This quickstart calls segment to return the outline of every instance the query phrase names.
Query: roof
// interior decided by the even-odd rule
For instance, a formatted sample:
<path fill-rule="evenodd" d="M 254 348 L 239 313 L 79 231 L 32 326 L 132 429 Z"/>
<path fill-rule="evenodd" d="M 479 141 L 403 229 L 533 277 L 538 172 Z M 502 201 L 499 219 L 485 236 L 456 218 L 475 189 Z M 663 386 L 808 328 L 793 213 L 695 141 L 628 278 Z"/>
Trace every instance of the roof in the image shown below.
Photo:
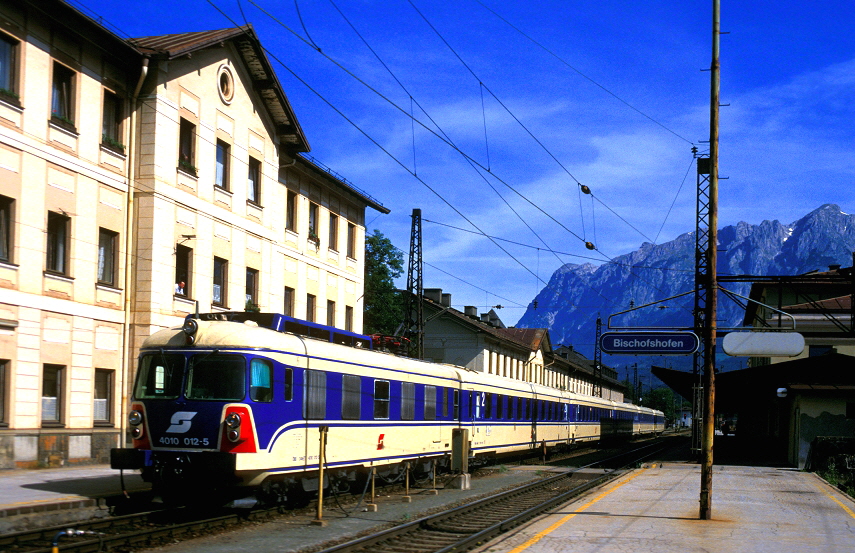
<path fill-rule="evenodd" d="M 503 328 L 496 329 L 498 334 L 506 335 L 510 338 L 520 342 L 528 344 L 530 349 L 533 351 L 539 350 L 542 344 L 544 347 L 544 351 L 551 351 L 550 343 L 547 329 L 541 328 Z"/>
<path fill-rule="evenodd" d="M 319 175 L 341 190 L 355 196 L 372 208 L 381 213 L 386 214 L 390 213 L 390 209 L 386 207 L 367 193 L 361 190 L 331 169 L 306 154 L 302 154 L 294 158 L 301 163 L 301 167 L 311 169 L 315 175 Z"/>
<path fill-rule="evenodd" d="M 508 329 L 497 328 L 483 322 L 477 318 L 471 317 L 453 308 L 444 306 L 424 296 L 424 306 L 439 311 L 443 311 L 442 316 L 446 316 L 450 317 L 457 322 L 469 327 L 477 332 L 482 332 L 490 335 L 501 341 L 509 342 L 530 351 L 536 351 L 539 346 L 533 347 L 532 342 L 511 333 L 507 333 Z"/>
<path fill-rule="evenodd" d="M 783 307 L 782 309 L 790 314 L 799 312 L 802 313 L 826 311 L 842 311 L 849 312 L 852 308 L 852 295 L 847 295 L 839 297 L 827 299 L 809 303 L 805 303 Z"/>
<path fill-rule="evenodd" d="M 755 398 L 775 394 L 778 388 L 785 388 L 803 390 L 855 390 L 855 357 L 834 352 L 819 356 L 803 358 L 764 366 L 717 373 L 715 386 L 716 392 L 716 409 L 738 411 L 739 404 L 747 398 Z M 651 373 L 664 382 L 677 393 L 689 400 L 692 396 L 692 388 L 698 378 L 691 373 L 662 367 L 654 366 Z"/>
<path fill-rule="evenodd" d="M 223 29 L 128 39 L 128 43 L 135 47 L 144 54 L 156 59 L 170 60 L 186 56 L 191 56 L 194 52 L 221 45 L 228 41 L 233 42 L 243 61 L 244 65 L 252 80 L 252 89 L 257 93 L 276 126 L 276 132 L 283 144 L 289 146 L 293 153 L 310 151 L 310 147 L 266 54 L 251 24 L 246 26 Z"/>

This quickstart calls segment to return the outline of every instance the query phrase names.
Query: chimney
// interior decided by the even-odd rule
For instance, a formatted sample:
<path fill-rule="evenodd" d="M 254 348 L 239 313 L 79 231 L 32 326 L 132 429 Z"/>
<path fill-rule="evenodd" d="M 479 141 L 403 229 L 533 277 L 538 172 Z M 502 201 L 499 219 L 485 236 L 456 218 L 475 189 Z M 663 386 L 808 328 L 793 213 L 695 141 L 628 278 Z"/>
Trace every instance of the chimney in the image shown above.
<path fill-rule="evenodd" d="M 830 271 L 834 271 L 835 272 L 840 270 L 841 266 L 840 264 L 832 264 L 828 266 L 828 267 Z"/>
<path fill-rule="evenodd" d="M 478 314 L 477 307 L 475 306 L 465 306 L 464 309 L 464 314 L 468 317 L 473 318 L 477 320 L 478 318 Z"/>
<path fill-rule="evenodd" d="M 441 296 L 441 303 L 443 307 L 451 307 L 451 294 L 449 293 L 442 293 Z"/>
<path fill-rule="evenodd" d="M 442 301 L 442 288 L 424 288 L 423 293 L 424 297 L 440 305 Z"/>
<path fill-rule="evenodd" d="M 482 313 L 480 316 L 480 318 L 481 322 L 489 324 L 489 314 L 487 313 Z"/>

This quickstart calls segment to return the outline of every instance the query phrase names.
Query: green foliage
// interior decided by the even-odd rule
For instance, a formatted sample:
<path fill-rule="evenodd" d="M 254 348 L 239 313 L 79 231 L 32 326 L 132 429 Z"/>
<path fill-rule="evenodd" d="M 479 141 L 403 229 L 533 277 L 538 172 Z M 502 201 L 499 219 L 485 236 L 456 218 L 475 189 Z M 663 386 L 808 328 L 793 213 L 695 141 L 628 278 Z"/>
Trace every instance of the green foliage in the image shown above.
<path fill-rule="evenodd" d="M 372 234 L 366 236 L 365 255 L 365 270 L 364 333 L 369 334 L 377 334 L 393 335 L 404 318 L 402 296 L 395 286 L 394 279 L 403 274 L 403 253 L 394 246 L 380 231 L 375 229 Z"/>
<path fill-rule="evenodd" d="M 245 304 L 245 311 L 248 312 L 260 312 L 260 307 L 256 304 L 255 303 L 248 299 Z"/>
<path fill-rule="evenodd" d="M 682 407 L 683 399 L 678 396 L 675 406 L 675 395 L 671 389 L 666 387 L 663 387 L 645 391 L 644 393 L 642 405 L 665 412 L 666 422 L 673 423 L 675 415 L 675 407 Z"/>

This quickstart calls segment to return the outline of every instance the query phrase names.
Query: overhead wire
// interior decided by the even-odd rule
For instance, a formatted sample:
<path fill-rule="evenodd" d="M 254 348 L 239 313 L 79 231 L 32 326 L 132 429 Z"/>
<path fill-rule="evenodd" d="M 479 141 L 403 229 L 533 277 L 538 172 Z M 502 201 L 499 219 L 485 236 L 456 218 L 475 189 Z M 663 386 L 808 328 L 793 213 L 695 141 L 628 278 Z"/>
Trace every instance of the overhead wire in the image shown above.
<path fill-rule="evenodd" d="M 475 228 L 484 234 L 489 240 L 489 236 L 485 233 L 433 188 L 411 170 L 339 109 L 328 99 L 321 94 L 291 68 L 265 47 L 261 46 L 268 55 L 338 114 L 415 178 Z M 405 116 L 410 116 L 407 112 L 388 97 L 373 87 L 333 58 L 319 49 L 318 52 L 339 68 L 392 106 Z M 567 227 L 491 171 L 488 173 L 569 233 L 581 241 L 586 242 L 583 238 Z M 442 136 L 419 120 L 415 120 L 418 125 L 459 153 L 469 161 L 486 171 L 485 166 L 459 148 L 449 139 Z M 248 0 L 251 4 L 300 40 L 309 44 L 306 40 L 278 18 L 252 0 Z M 532 275 L 533 271 L 494 241 L 494 244 L 507 254 L 515 262 Z M 210 0 L 207 1 L 234 25 L 234 21 Z M 600 295 L 610 303 L 614 303 L 613 299 L 607 297 L 597 290 L 592 288 L 596 293 Z M 600 248 L 593 248 L 607 260 L 611 260 Z M 620 218 L 619 215 L 601 200 L 596 200 Z M 648 283 L 658 289 L 658 285 L 654 283 Z M 534 274 L 542 283 L 547 283 Z M 641 276 L 633 275 L 637 278 L 644 280 Z"/>

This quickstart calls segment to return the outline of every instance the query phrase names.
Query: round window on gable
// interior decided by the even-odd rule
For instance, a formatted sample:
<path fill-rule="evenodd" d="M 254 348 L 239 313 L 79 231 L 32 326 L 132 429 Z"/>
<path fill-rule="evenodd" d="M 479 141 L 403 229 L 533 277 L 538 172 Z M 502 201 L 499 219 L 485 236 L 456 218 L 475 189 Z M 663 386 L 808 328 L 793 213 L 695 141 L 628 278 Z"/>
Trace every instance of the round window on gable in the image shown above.
<path fill-rule="evenodd" d="M 234 80 L 230 66 L 223 64 L 218 71 L 218 90 L 221 100 L 228 105 L 232 100 L 234 96 Z"/>

